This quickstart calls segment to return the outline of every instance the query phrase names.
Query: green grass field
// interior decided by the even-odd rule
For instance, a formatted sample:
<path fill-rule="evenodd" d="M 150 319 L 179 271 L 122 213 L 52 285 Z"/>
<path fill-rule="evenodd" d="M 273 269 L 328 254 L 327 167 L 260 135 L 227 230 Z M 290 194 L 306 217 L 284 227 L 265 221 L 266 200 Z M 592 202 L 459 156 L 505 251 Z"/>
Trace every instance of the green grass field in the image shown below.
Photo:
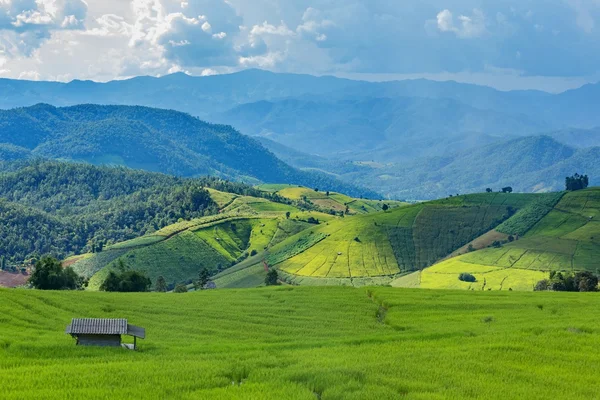
<path fill-rule="evenodd" d="M 499 248 L 490 247 L 461 255 L 442 262 L 410 277 L 403 277 L 391 283 L 395 286 L 404 287 L 439 288 L 481 288 L 485 282 L 486 288 L 494 290 L 511 288 L 515 290 L 531 290 L 537 281 L 547 277 L 547 272 L 552 270 L 567 271 L 578 271 L 585 270 L 597 272 L 600 268 L 600 222 L 596 219 L 600 214 L 600 188 L 592 188 L 586 190 L 562 194 L 555 199 L 547 198 L 554 206 L 550 209 L 547 203 L 537 201 L 522 210 L 531 210 L 532 218 L 519 213 L 499 227 L 506 233 L 516 231 L 524 234 L 516 240 Z M 458 281 L 458 275 L 463 272 L 471 273 L 477 277 L 477 282 L 473 284 Z"/>
<path fill-rule="evenodd" d="M 589 399 L 598 397 L 597 366 L 600 362 L 600 325 L 596 316 L 600 303 L 598 294 L 566 293 L 473 292 L 394 289 L 316 288 L 275 287 L 262 289 L 215 291 L 183 294 L 116 294 L 85 292 L 48 292 L 25 290 L 0 290 L 0 368 L 3 399 L 138 399 L 383 399 Z M 137 352 L 116 348 L 78 347 L 63 330 L 73 317 L 127 318 L 130 323 L 146 327 L 147 339 L 138 341 Z"/>

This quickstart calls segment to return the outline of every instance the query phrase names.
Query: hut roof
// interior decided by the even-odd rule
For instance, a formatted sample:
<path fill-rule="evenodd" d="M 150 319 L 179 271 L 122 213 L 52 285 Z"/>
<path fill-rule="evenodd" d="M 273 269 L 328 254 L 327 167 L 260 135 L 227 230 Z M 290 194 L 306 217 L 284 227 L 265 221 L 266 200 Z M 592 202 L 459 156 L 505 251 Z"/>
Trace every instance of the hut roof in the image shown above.
<path fill-rule="evenodd" d="M 68 325 L 66 329 L 66 333 L 74 335 L 83 334 L 110 335 L 120 335 L 122 334 L 145 338 L 145 330 L 146 329 L 129 324 L 126 319 L 110 319 L 88 318 L 73 318 L 71 324 Z"/>

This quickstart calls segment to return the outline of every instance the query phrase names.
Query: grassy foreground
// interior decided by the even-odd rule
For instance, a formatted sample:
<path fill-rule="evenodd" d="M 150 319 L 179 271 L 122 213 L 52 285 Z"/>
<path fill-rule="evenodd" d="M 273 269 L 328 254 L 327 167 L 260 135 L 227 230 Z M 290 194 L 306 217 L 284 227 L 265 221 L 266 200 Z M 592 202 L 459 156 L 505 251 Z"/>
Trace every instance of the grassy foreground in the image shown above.
<path fill-rule="evenodd" d="M 364 289 L 347 288 L 279 287 L 247 290 L 213 291 L 183 294 L 115 294 L 84 292 L 49 292 L 0 289 L 0 371 L 3 399 L 43 398 L 56 399 L 172 398 L 251 399 L 448 399 L 481 398 L 489 399 L 598 398 L 597 368 L 599 364 L 600 324 L 597 317 L 600 301 L 598 294 L 434 291 L 386 288 Z M 147 329 L 147 339 L 141 342 L 138 353 L 115 348 L 78 348 L 63 330 L 72 317 L 122 317 Z"/>

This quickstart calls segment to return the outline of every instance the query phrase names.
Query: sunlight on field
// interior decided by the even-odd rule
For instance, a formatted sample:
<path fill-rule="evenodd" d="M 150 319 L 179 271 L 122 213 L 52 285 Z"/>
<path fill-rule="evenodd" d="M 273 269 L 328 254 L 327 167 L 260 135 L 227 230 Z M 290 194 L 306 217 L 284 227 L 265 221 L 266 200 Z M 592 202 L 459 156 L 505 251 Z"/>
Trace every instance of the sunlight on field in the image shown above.
<path fill-rule="evenodd" d="M 502 268 L 470 263 L 462 261 L 462 257 L 457 257 L 425 269 L 394 280 L 391 285 L 395 287 L 437 289 L 489 290 L 504 290 L 531 291 L 537 282 L 548 277 L 546 272 L 526 270 L 515 268 Z M 463 282 L 458 279 L 461 273 L 469 273 L 476 277 L 477 282 Z"/>

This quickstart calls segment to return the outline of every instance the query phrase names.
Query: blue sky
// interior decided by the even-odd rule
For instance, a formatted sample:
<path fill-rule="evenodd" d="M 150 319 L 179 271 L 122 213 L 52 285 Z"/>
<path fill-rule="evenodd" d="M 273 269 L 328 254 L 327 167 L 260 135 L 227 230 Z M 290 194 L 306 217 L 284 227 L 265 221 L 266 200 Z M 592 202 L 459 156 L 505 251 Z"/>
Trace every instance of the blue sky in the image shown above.
<path fill-rule="evenodd" d="M 556 91 L 600 80 L 600 0 L 499 0 L 489 1 L 459 0 L 140 0 L 0 0 L 0 77 L 52 80 L 90 79 L 103 81 L 141 75 L 157 76 L 179 71 L 197 75 L 231 72 L 246 68 L 261 68 L 275 71 L 335 75 L 374 80 L 421 77 L 456 80 L 491 85 L 502 89 L 533 88 Z"/>

